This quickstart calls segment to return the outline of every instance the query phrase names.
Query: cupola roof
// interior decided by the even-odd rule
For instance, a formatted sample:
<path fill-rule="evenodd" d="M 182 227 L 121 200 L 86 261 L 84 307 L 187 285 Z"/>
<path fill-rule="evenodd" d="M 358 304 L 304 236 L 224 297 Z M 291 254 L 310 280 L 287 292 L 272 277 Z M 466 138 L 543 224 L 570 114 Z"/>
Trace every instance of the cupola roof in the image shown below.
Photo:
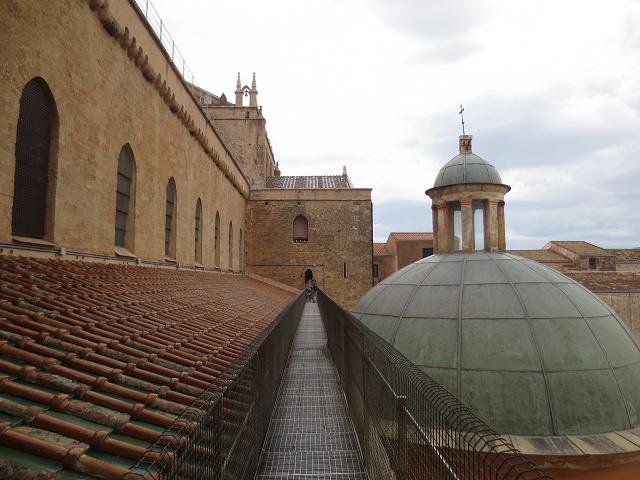
<path fill-rule="evenodd" d="M 460 138 L 460 153 L 453 158 L 441 168 L 436 177 L 434 188 L 460 184 L 482 183 L 489 184 L 502 184 L 501 178 L 496 168 L 478 155 L 472 153 L 471 146 L 472 135 L 462 135 Z"/>
<path fill-rule="evenodd" d="M 509 253 L 475 252 L 433 255 L 408 266 L 382 281 L 361 298 L 352 310 L 355 316 L 390 343 L 411 361 L 457 396 L 480 417 L 501 433 L 527 436 L 588 435 L 640 427 L 640 348 L 622 321 L 606 303 L 574 280 L 536 262 Z"/>

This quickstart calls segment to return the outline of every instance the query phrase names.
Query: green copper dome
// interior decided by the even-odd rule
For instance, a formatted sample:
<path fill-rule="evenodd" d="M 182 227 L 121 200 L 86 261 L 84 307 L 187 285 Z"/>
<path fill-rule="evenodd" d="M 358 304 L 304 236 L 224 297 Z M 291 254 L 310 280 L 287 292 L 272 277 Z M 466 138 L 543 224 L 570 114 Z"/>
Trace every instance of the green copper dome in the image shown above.
<path fill-rule="evenodd" d="M 591 434 L 623 430 L 640 426 L 640 347 L 620 318 L 600 299 L 577 282 L 536 262 L 512 254 L 476 252 L 434 255 L 407 266 L 377 285 L 361 298 L 353 309 L 354 315 L 405 355 L 411 361 L 457 396 L 479 416 L 500 433 L 529 436 Z"/>
<path fill-rule="evenodd" d="M 502 180 L 496 168 L 474 153 L 460 153 L 441 168 L 437 176 L 434 184 L 434 188 L 451 185 L 477 183 L 498 184 L 502 184 Z"/>

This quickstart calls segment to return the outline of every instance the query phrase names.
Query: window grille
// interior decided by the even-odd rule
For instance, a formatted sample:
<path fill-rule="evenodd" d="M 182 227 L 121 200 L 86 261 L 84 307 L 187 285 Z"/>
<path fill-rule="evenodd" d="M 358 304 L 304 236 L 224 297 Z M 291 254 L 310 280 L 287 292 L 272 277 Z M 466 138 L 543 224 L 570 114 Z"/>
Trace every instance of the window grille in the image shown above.
<path fill-rule="evenodd" d="M 228 259 L 228 266 L 229 270 L 233 270 L 233 226 L 231 221 L 229 224 L 229 237 L 228 254 L 229 258 Z"/>
<path fill-rule="evenodd" d="M 215 267 L 220 267 L 220 251 L 221 247 L 220 236 L 220 219 L 219 212 L 216 212 L 215 223 L 215 229 L 214 238 L 215 246 L 214 244 L 215 250 L 214 255 Z"/>
<path fill-rule="evenodd" d="M 175 212 L 176 194 L 176 188 L 174 179 L 171 177 L 167 185 L 166 202 L 165 236 L 165 256 L 175 257 L 173 237 Z"/>
<path fill-rule="evenodd" d="M 133 156 L 129 146 L 126 145 L 121 149 L 118 160 L 116 207 L 115 245 L 119 247 L 126 247 L 127 240 L 129 216 L 131 208 L 132 186 L 134 173 Z"/>
<path fill-rule="evenodd" d="M 196 204 L 195 215 L 195 230 L 194 234 L 195 240 L 195 261 L 198 263 L 202 263 L 202 242 L 201 238 L 202 220 L 202 206 L 201 201 L 202 200 L 198 199 Z"/>
<path fill-rule="evenodd" d="M 244 270 L 244 246 L 243 241 L 244 243 L 243 233 L 242 229 L 240 229 L 239 234 L 239 270 L 242 271 Z"/>
<path fill-rule="evenodd" d="M 293 242 L 308 242 L 308 221 L 303 215 L 299 215 L 294 219 L 293 226 Z"/>
<path fill-rule="evenodd" d="M 46 211 L 50 148 L 53 119 L 55 112 L 53 100 L 45 82 L 40 79 L 33 79 L 27 83 L 22 91 L 16 136 L 15 156 L 14 191 L 12 210 L 12 234 L 36 238 L 43 238 L 45 234 L 45 219 Z"/>

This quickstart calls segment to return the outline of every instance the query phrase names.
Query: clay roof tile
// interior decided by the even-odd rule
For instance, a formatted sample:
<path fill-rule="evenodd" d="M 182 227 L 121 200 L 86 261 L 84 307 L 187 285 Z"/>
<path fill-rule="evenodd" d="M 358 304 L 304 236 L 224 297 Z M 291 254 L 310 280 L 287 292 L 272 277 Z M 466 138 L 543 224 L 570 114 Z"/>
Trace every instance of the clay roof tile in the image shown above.
<path fill-rule="evenodd" d="M 66 443 L 85 442 L 83 449 L 64 467 L 98 475 L 99 467 L 86 453 L 95 450 L 134 462 L 146 449 L 130 445 L 139 442 L 152 443 L 203 390 L 214 384 L 224 387 L 223 373 L 228 366 L 245 361 L 247 348 L 274 320 L 292 298 L 292 293 L 247 277 L 207 272 L 84 262 L 20 258 L 0 255 L 0 392 L 17 401 L 0 397 L 0 412 L 13 420 L 0 428 L 0 445 L 57 461 L 67 455 Z M 104 426 L 97 441 L 93 431 L 83 426 L 88 422 Z M 122 463 L 106 463 L 115 475 L 123 471 Z M 24 409 L 20 402 L 35 405 L 35 409 Z M 111 428 L 119 434 L 117 438 L 111 436 Z M 49 413 L 61 412 L 64 418 Z"/>

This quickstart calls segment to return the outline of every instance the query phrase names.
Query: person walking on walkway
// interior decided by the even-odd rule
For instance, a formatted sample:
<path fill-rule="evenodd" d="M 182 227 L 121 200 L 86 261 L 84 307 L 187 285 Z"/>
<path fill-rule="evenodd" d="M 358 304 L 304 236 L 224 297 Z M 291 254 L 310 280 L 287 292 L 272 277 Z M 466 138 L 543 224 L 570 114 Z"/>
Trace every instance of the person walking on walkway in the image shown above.
<path fill-rule="evenodd" d="M 305 288 L 306 302 L 308 303 L 313 301 L 313 297 L 312 280 L 308 279 L 305 284 Z"/>

